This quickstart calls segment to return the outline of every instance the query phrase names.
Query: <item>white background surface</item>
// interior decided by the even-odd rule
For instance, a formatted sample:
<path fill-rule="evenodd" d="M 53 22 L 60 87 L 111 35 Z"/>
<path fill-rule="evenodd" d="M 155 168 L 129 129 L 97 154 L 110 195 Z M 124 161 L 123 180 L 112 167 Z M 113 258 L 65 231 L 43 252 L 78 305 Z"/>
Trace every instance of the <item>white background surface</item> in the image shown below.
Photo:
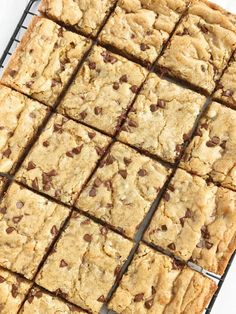
<path fill-rule="evenodd" d="M 25 7 L 28 1 L 26 0 L 0 0 L 0 57 L 2 53 Z M 212 314 L 236 314 L 236 257 L 234 262 L 222 288 L 219 296 L 215 304 L 213 309 Z M 236 4 L 235 0 L 215 0 L 216 3 L 222 6 L 231 11 L 236 13 Z"/>

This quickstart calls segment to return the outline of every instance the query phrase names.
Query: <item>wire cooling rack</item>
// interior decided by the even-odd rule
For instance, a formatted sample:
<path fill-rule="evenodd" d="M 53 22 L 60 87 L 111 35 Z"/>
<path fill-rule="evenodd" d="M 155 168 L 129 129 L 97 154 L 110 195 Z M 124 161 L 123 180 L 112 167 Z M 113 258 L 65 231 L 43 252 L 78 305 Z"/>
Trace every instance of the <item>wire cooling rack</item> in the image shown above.
<path fill-rule="evenodd" d="M 8 43 L 1 57 L 0 62 L 0 75 L 1 75 L 11 56 L 15 50 L 21 39 L 24 33 L 27 29 L 30 22 L 33 16 L 37 15 L 37 11 L 40 1 L 41 0 L 30 0 L 21 17 Z M 229 271 L 235 257 L 236 253 L 236 251 L 235 251 L 230 260 L 227 266 L 226 270 L 224 274 L 218 281 L 218 288 L 205 311 L 205 314 L 209 314 L 212 310 L 214 305 L 217 298 Z M 208 273 L 209 277 L 215 278 L 215 277 Z"/>

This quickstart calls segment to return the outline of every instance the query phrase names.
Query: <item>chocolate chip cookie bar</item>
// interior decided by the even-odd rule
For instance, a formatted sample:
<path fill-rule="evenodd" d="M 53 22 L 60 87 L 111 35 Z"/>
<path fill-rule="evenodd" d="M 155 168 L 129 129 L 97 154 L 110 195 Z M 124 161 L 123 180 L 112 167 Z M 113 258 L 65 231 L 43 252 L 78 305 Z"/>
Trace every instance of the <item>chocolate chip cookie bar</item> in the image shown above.
<path fill-rule="evenodd" d="M 94 175 L 81 194 L 76 203 L 77 207 L 102 220 L 116 228 L 127 236 L 133 238 L 140 224 L 149 210 L 158 193 L 163 186 L 170 172 L 162 165 L 146 156 L 141 155 L 134 150 L 121 143 L 115 143 L 107 155 Z"/>
<path fill-rule="evenodd" d="M 1 314 L 17 314 L 32 284 L 15 274 L 13 274 L 4 269 L 0 268 L 0 310 Z"/>
<path fill-rule="evenodd" d="M 230 64 L 229 65 L 225 71 L 218 85 L 217 84 L 217 89 L 213 97 L 217 100 L 223 102 L 234 109 L 236 109 L 236 53 L 235 53 L 231 60 Z"/>
<path fill-rule="evenodd" d="M 188 147 L 184 155 L 180 166 L 186 170 L 204 177 L 205 179 L 212 180 L 217 183 L 219 183 L 224 187 L 236 190 L 236 157 L 235 153 L 236 149 L 236 112 L 233 110 L 217 103 L 213 102 L 210 106 L 208 111 L 202 119 L 199 126 L 197 133 Z"/>
<path fill-rule="evenodd" d="M 57 199 L 69 204 L 74 202 L 83 185 L 88 178 L 107 147 L 111 140 L 107 137 L 93 130 L 66 118 L 58 114 L 54 114 L 37 141 L 32 148 L 16 176 L 18 181 L 22 182 L 36 190 L 41 191 Z"/>
<path fill-rule="evenodd" d="M 119 0 L 118 4 L 114 12 L 111 16 L 100 34 L 99 39 L 103 44 L 107 44 L 113 46 L 119 50 L 142 61 L 144 64 L 149 65 L 154 62 L 162 50 L 163 47 L 169 38 L 176 24 L 185 10 L 190 1 L 188 0 L 153 1 L 139 0 Z"/>
<path fill-rule="evenodd" d="M 121 267 L 127 258 L 132 247 L 132 242 L 118 235 L 104 227 L 93 222 L 89 219 L 74 212 L 69 224 L 56 245 L 52 253 L 48 258 L 38 275 L 36 281 L 39 285 L 61 296 L 75 304 L 93 313 L 98 313 L 103 303 L 106 299 L 108 293 L 115 281 Z"/>
<path fill-rule="evenodd" d="M 38 267 L 48 248 L 57 234 L 66 218 L 69 214 L 69 209 L 50 201 L 43 197 L 34 193 L 27 189 L 22 187 L 15 183 L 13 183 L 8 190 L 0 203 L 0 266 L 22 274 L 28 279 L 32 279 L 36 272 Z"/>
<path fill-rule="evenodd" d="M 112 298 L 109 304 L 109 308 L 120 314 L 137 313 L 143 314 L 147 313 L 190 314 L 188 313 L 200 314 L 205 308 L 217 287 L 215 283 L 210 279 L 182 265 L 178 262 L 166 256 L 156 252 L 144 245 L 140 245 L 139 249 L 129 267 L 127 272 L 123 277 L 118 288 Z"/>
<path fill-rule="evenodd" d="M 96 36 L 98 32 L 104 23 L 116 2 L 116 0 L 91 0 L 85 1 L 75 0 L 43 0 L 39 8 L 39 11 L 44 14 L 56 21 L 61 22 L 65 24 L 74 28 L 74 29 L 87 35 L 91 35 Z"/>
<path fill-rule="evenodd" d="M 37 132 L 48 112 L 47 108 L 36 101 L 34 101 L 19 93 L 7 87 L 0 85 L 0 172 L 7 173 L 12 173 L 15 169 L 15 167 L 25 151 L 25 150 L 30 143 Z"/>
<path fill-rule="evenodd" d="M 19 313 L 20 314 L 31 314 L 35 313 L 40 314 L 58 314 L 62 313 L 65 314 L 86 313 L 84 311 L 77 307 L 65 302 L 54 296 L 44 292 L 41 289 L 34 287 L 30 292 L 28 297 Z"/>
<path fill-rule="evenodd" d="M 10 61 L 3 75 L 2 80 L 3 83 L 49 106 L 53 106 L 66 85 L 84 54 L 89 48 L 91 44 L 89 40 L 77 34 L 67 31 L 52 21 L 39 17 L 34 17 L 29 27 L 17 49 Z"/>
<path fill-rule="evenodd" d="M 206 1 L 202 0 L 193 2 L 187 14 L 177 28 L 167 47 L 159 61 L 159 65 L 171 75 L 187 82 L 208 94 L 211 94 L 215 87 L 215 82 L 219 79 L 231 56 L 236 46 L 236 17 L 220 8 L 216 5 Z"/>
<path fill-rule="evenodd" d="M 87 60 L 83 65 L 59 106 L 59 112 L 75 119 L 86 123 L 111 135 L 115 133 L 119 126 L 126 112 L 139 89 L 147 74 L 146 70 L 140 66 L 130 61 L 115 54 L 109 52 L 105 49 L 99 46 L 95 46 Z"/>
<path fill-rule="evenodd" d="M 179 156 L 183 147 L 184 142 L 188 140 L 193 128 L 194 123 L 202 108 L 206 99 L 201 95 L 167 81 L 160 79 L 157 75 L 152 73 L 149 76 L 143 88 L 137 98 L 128 116 L 128 118 L 122 128 L 118 138 L 122 141 L 159 157 L 166 161 L 174 163 Z"/>
<path fill-rule="evenodd" d="M 183 170 L 178 169 L 169 187 L 155 213 L 150 225 L 145 234 L 144 239 L 148 242 L 152 243 L 172 253 L 185 261 L 190 260 L 209 271 L 222 275 L 230 258 L 236 247 L 236 193 L 230 190 L 220 187 L 218 187 L 211 183 L 207 183 L 200 177 L 190 174 Z"/>

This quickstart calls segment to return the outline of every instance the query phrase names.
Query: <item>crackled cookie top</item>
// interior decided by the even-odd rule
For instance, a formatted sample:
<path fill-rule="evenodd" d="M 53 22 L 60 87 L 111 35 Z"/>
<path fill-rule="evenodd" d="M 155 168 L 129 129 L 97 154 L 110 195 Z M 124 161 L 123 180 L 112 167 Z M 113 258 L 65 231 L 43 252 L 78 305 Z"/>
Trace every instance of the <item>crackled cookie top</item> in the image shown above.
<path fill-rule="evenodd" d="M 0 265 L 18 273 L 23 274 L 27 279 L 32 279 L 35 273 L 48 248 L 55 237 L 64 221 L 69 214 L 69 209 L 50 201 L 43 197 L 32 192 L 27 189 L 22 187 L 17 184 L 13 183 L 8 190 L 0 204 Z"/>
<path fill-rule="evenodd" d="M 184 154 L 183 159 L 180 166 L 189 171 L 210 179 L 221 184 L 225 187 L 236 190 L 236 153 L 235 155 L 236 147 L 236 112 L 233 110 L 218 103 L 214 102 L 210 105 L 209 109 L 200 122 L 198 130 L 195 136 Z"/>
<path fill-rule="evenodd" d="M 103 220 L 116 228 L 125 234 L 130 237 L 134 237 L 137 230 L 140 224 L 149 210 L 153 201 L 155 200 L 160 190 L 166 181 L 169 170 L 157 162 L 145 156 L 141 155 L 134 150 L 120 143 L 115 143 L 93 176 L 90 181 L 81 194 L 76 204 L 77 207 Z"/>
<path fill-rule="evenodd" d="M 183 143 L 188 140 L 195 122 L 205 101 L 205 97 L 190 90 L 184 88 L 177 85 L 161 79 L 156 74 L 150 74 L 143 88 L 137 98 L 119 135 L 120 140 L 150 153 L 170 162 L 175 162 L 181 152 Z"/>
<path fill-rule="evenodd" d="M 189 2 L 188 0 L 156 0 L 152 1 L 148 0 L 119 0 L 118 4 L 114 12 L 109 19 L 102 31 L 99 37 L 100 41 L 106 44 L 114 46 L 118 49 L 143 61 L 148 64 L 154 62 L 160 53 L 164 45 L 168 39 L 176 24 L 185 10 Z"/>
<path fill-rule="evenodd" d="M 75 69 L 84 54 L 90 46 L 90 41 L 83 37 L 74 33 L 67 31 L 55 23 L 47 19 L 39 17 L 34 17 L 28 29 L 11 59 L 3 75 L 2 82 L 7 85 L 40 101 L 50 106 L 53 106 Z"/>
<path fill-rule="evenodd" d="M 3 314 L 17 314 L 19 309 L 25 298 L 32 284 L 18 276 L 7 271 L 0 268 L 0 313 Z"/>
<path fill-rule="evenodd" d="M 70 220 L 69 225 L 63 233 L 50 256 L 49 256 L 37 277 L 36 282 L 47 289 L 61 295 L 66 299 L 79 306 L 94 313 L 98 313 L 110 290 L 115 281 L 120 268 L 128 256 L 132 246 L 132 242 L 111 231 L 74 212 L 73 216 Z"/>
<path fill-rule="evenodd" d="M 98 161 L 101 157 L 110 141 L 109 138 L 93 130 L 66 118 L 58 114 L 54 114 L 37 141 L 27 156 L 22 166 L 17 174 L 17 180 L 18 180 L 35 189 L 41 191 L 66 203 L 72 204 L 83 185 L 95 167 Z"/>
<path fill-rule="evenodd" d="M 39 127 L 42 123 L 47 114 L 47 108 L 39 103 L 30 99 L 23 95 L 7 87 L 0 85 L 0 172 L 7 173 L 12 172 L 17 164 L 17 163 L 27 147 L 37 132 Z"/>
<path fill-rule="evenodd" d="M 109 304 L 109 308 L 121 314 L 137 313 L 142 314 L 150 313 L 151 314 L 178 314 L 201 313 L 214 293 L 217 287 L 213 281 L 190 269 L 185 267 L 176 261 L 151 249 L 141 244 L 127 271 L 123 277 L 118 288 L 114 294 Z"/>
<path fill-rule="evenodd" d="M 77 30 L 88 35 L 96 36 L 96 35 L 102 26 L 106 17 L 108 16 L 116 1 L 117 0 L 88 0 L 84 1 L 78 0 L 43 0 L 39 8 L 39 11 L 57 21 L 65 23 L 66 25 L 74 27 Z"/>
<path fill-rule="evenodd" d="M 214 90 L 215 82 L 219 79 L 231 56 L 236 46 L 236 17 L 225 11 L 214 4 L 203 1 L 195 1 L 190 7 L 188 13 L 177 28 L 166 49 L 163 55 L 159 60 L 159 64 L 167 70 L 173 76 L 180 78 L 205 91 L 210 94 Z"/>
<path fill-rule="evenodd" d="M 44 292 L 38 288 L 33 288 L 30 292 L 28 297 L 23 306 L 19 314 L 31 314 L 35 313 L 40 314 L 66 314 L 87 313 L 82 310 L 78 308 L 77 307 L 65 302 L 56 297 Z"/>
<path fill-rule="evenodd" d="M 199 176 L 188 174 L 185 170 L 178 169 L 164 197 L 156 211 L 149 227 L 145 234 L 144 239 L 172 253 L 186 261 L 191 260 L 200 266 L 215 273 L 223 274 L 229 260 L 236 247 L 236 243 L 235 239 L 236 235 L 236 192 L 207 183 Z"/>
<path fill-rule="evenodd" d="M 116 132 L 127 110 L 130 106 L 141 84 L 144 80 L 147 74 L 146 70 L 140 66 L 130 61 L 115 54 L 109 52 L 105 49 L 96 45 L 78 73 L 73 83 L 67 92 L 58 109 L 60 113 L 65 114 L 77 120 L 85 123 L 112 135 Z"/>
<path fill-rule="evenodd" d="M 234 109 L 236 109 L 236 52 L 233 56 L 229 65 L 225 71 L 217 86 L 217 89 L 213 97 L 217 100 L 222 101 Z"/>

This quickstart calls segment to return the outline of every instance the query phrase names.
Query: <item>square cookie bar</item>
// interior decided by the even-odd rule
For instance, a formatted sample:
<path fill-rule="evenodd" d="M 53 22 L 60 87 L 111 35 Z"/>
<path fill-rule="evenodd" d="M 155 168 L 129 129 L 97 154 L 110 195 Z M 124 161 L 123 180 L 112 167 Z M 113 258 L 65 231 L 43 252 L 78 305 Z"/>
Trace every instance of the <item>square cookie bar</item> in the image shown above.
<path fill-rule="evenodd" d="M 135 102 L 128 116 L 128 118 L 122 128 L 118 138 L 122 141 L 159 157 L 166 161 L 174 163 L 179 156 L 181 152 L 184 142 L 188 140 L 193 128 L 195 122 L 205 102 L 206 98 L 190 90 L 184 88 L 177 85 L 161 79 L 156 75 L 152 73 L 149 76 Z"/>
<path fill-rule="evenodd" d="M 213 97 L 217 100 L 223 102 L 234 109 L 236 109 L 236 52 L 232 57 L 231 61 L 228 66 L 220 80 L 218 86 L 217 84 L 217 89 Z"/>
<path fill-rule="evenodd" d="M 74 212 L 68 226 L 57 243 L 52 253 L 48 258 L 38 275 L 35 281 L 41 286 L 62 296 L 66 299 L 83 308 L 93 313 L 98 313 L 109 292 L 115 281 L 121 267 L 127 258 L 133 245 L 132 242 L 126 239 L 102 226 L 95 223 L 89 219 Z"/>
<path fill-rule="evenodd" d="M 206 1 L 202 0 L 193 2 L 187 14 L 177 28 L 167 47 L 159 61 L 159 65 L 167 71 L 170 75 L 183 80 L 187 82 L 208 94 L 211 94 L 215 87 L 215 82 L 219 79 L 231 56 L 236 46 L 236 17 L 220 8 L 216 5 Z"/>
<path fill-rule="evenodd" d="M 200 314 L 205 308 L 217 287 L 215 283 L 210 279 L 197 272 L 185 267 L 169 257 L 161 254 L 141 244 L 130 265 L 127 272 L 123 277 L 109 304 L 109 308 L 120 314 L 137 313 L 144 314 L 148 313 L 169 314 L 190 314 L 188 313 Z"/>
<path fill-rule="evenodd" d="M 14 182 L 9 188 L 0 203 L 0 265 L 15 272 L 23 274 L 27 279 L 33 279 L 39 265 L 51 244 L 69 213 L 69 209 L 48 200 L 47 199 L 24 188 Z"/>
<path fill-rule="evenodd" d="M 104 23 L 116 2 L 116 0 L 88 0 L 84 1 L 78 0 L 43 0 L 39 8 L 39 11 L 44 14 L 56 21 L 61 22 L 65 24 L 74 28 L 74 29 L 87 35 L 91 35 L 96 36 L 98 32 Z"/>
<path fill-rule="evenodd" d="M 36 101 L 34 101 L 19 93 L 7 87 L 0 85 L 0 172 L 7 173 L 13 173 L 18 162 L 33 139 L 42 123 L 48 112 L 47 108 Z"/>
<path fill-rule="evenodd" d="M 144 239 L 148 242 L 152 243 L 164 249 L 186 261 L 191 260 L 200 266 L 212 272 L 219 274 L 223 274 L 229 260 L 236 247 L 236 192 L 220 187 L 218 187 L 211 183 L 207 183 L 200 177 L 190 174 L 183 170 L 178 169 L 168 189 L 156 211 L 150 225 L 145 234 Z"/>
<path fill-rule="evenodd" d="M 67 31 L 55 23 L 47 19 L 39 17 L 34 17 L 30 25 L 16 51 L 13 55 L 3 75 L 2 80 L 4 84 L 30 96 L 35 99 L 42 102 L 52 107 L 63 90 L 84 54 L 89 48 L 91 44 L 89 40 L 77 34 Z"/>
<path fill-rule="evenodd" d="M 59 106 L 59 112 L 64 114 L 78 121 L 82 121 L 111 135 L 115 133 L 119 126 L 126 112 L 139 89 L 147 74 L 146 70 L 140 66 L 124 58 L 109 52 L 105 49 L 96 45 L 92 50 L 89 56 L 81 68 L 76 77 Z"/>
<path fill-rule="evenodd" d="M 119 0 L 118 4 L 114 12 L 111 16 L 100 34 L 99 39 L 103 44 L 107 44 L 113 46 L 119 50 L 124 52 L 129 55 L 141 60 L 144 64 L 149 65 L 154 62 L 160 53 L 164 45 L 169 38 L 176 24 L 187 7 L 189 0 L 156 0 L 152 1 L 140 0 Z"/>
<path fill-rule="evenodd" d="M 212 180 L 217 183 L 220 183 L 222 186 L 236 190 L 236 112 L 233 110 L 213 101 L 207 112 L 200 122 L 200 125 L 196 134 L 186 151 L 181 162 L 181 167 L 191 172 Z"/>
<path fill-rule="evenodd" d="M 34 313 L 41 314 L 70 314 L 83 313 L 85 314 L 86 312 L 75 306 L 65 302 L 54 296 L 50 294 L 43 292 L 41 289 L 34 287 L 30 292 L 28 297 L 19 313 L 20 314 L 36 314 Z"/>
<path fill-rule="evenodd" d="M 120 143 L 115 143 L 111 149 L 90 181 L 82 192 L 76 203 L 77 207 L 102 220 L 116 228 L 127 236 L 133 238 L 137 230 L 165 182 L 170 171 L 159 163 L 145 156 L 141 155 L 127 146 Z"/>
<path fill-rule="evenodd" d="M 7 271 L 0 268 L 0 313 L 3 314 L 17 314 L 32 284 L 15 274 L 13 274 Z"/>
<path fill-rule="evenodd" d="M 41 191 L 57 199 L 69 204 L 73 203 L 81 189 L 83 185 L 94 169 L 98 161 L 111 140 L 107 137 L 93 130 L 66 118 L 58 114 L 54 114 L 27 156 L 17 175 L 17 180 L 20 181 L 36 190 Z"/>

